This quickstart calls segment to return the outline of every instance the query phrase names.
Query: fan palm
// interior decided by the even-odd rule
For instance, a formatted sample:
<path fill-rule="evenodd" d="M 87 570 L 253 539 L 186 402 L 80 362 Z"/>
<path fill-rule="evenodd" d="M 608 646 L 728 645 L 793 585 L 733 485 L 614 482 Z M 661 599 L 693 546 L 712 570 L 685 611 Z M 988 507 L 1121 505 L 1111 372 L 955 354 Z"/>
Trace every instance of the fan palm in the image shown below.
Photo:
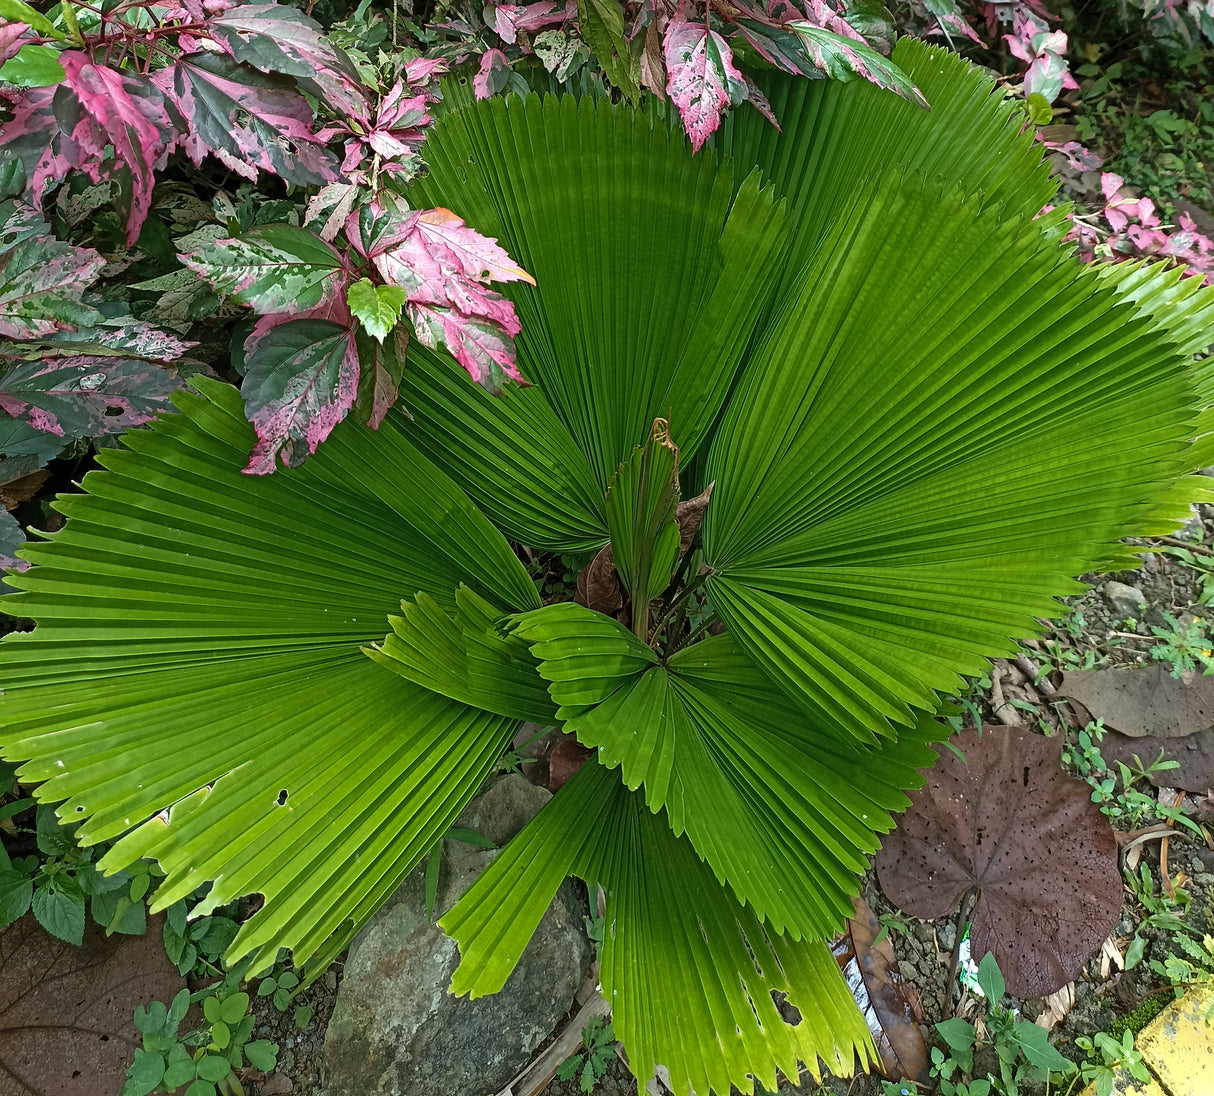
<path fill-rule="evenodd" d="M 462 948 L 454 992 L 488 994 L 502 986 L 563 877 L 573 873 L 607 891 L 601 982 L 638 1079 L 664 1066 L 677 1093 L 775 1087 L 775 1070 L 849 1069 L 872 1045 L 829 952 L 867 862 L 931 758 L 939 699 L 1017 644 L 1121 538 L 1167 521 L 1192 493 L 1181 477 L 1206 460 L 1200 415 L 1210 378 L 1190 362 L 1214 308 L 1209 294 L 1167 272 L 1084 269 L 1065 255 L 1057 213 L 1035 219 L 1054 189 L 1016 110 L 952 56 L 906 41 L 894 57 L 933 103 L 930 114 L 859 83 L 767 81 L 782 133 L 739 115 L 695 158 L 663 116 L 565 96 L 454 104 L 434 131 L 416 204 L 445 204 L 506 246 L 539 283 L 511 293 L 523 322 L 518 360 L 534 385 L 493 399 L 424 347 L 411 350 L 403 402 L 376 433 L 344 423 L 303 467 L 260 478 L 240 474 L 254 441 L 235 390 L 213 382 L 103 456 L 82 494 L 58 500 L 67 528 L 24 552 L 33 563 L 6 607 L 38 627 L 4 641 L 4 751 L 87 843 L 114 840 L 105 868 L 152 856 L 168 872 L 155 900 L 162 907 L 211 882 L 201 913 L 253 891 L 266 897 L 228 955 L 255 954 L 254 974 L 284 947 L 323 963 L 345 945 L 475 795 L 524 721 L 559 722 L 597 752 L 441 921 Z M 544 551 L 589 552 L 610 543 L 628 602 L 620 619 L 571 604 L 544 605 L 510 541 Z M 681 554 L 675 504 L 713 485 L 699 537 Z M 707 621 L 688 625 L 686 607 L 726 627 L 697 643 Z M 795 1026 L 780 1017 L 776 990 L 801 1011 Z"/>

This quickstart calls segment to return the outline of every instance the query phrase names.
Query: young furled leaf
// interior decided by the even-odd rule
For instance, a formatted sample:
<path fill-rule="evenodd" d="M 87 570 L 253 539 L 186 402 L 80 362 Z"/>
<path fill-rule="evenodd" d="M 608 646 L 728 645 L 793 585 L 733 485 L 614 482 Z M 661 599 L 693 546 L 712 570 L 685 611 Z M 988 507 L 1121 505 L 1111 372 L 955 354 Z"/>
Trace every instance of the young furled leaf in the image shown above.
<path fill-rule="evenodd" d="M 347 302 L 352 313 L 357 317 L 369 334 L 382 343 L 385 337 L 399 322 L 406 295 L 404 289 L 394 285 L 376 285 L 366 278 L 361 278 L 347 288 Z"/>
<path fill-rule="evenodd" d="M 358 389 L 359 362 L 354 332 L 346 325 L 318 319 L 292 319 L 267 332 L 246 359 L 246 376 L 242 391 L 247 416 L 259 437 L 244 471 L 251 474 L 273 473 L 280 456 L 283 466 L 298 466 L 327 436 L 353 405 Z"/>
<path fill-rule="evenodd" d="M 724 38 L 704 24 L 685 22 L 681 6 L 679 12 L 667 27 L 664 39 L 664 52 L 668 75 L 666 91 L 677 107 L 694 150 L 698 151 L 717 128 L 726 109 L 745 100 L 748 94 L 744 77 L 733 64 L 731 50 Z"/>
<path fill-rule="evenodd" d="M 255 181 L 259 168 L 271 172 L 293 185 L 323 184 L 337 178 L 335 159 L 325 147 L 323 136 L 313 133 L 313 111 L 302 94 L 283 78 L 264 75 L 252 67 L 225 56 L 200 52 L 180 59 L 174 65 L 155 74 L 152 79 L 181 111 L 187 127 L 182 146 L 193 162 L 199 166 L 208 152 L 214 154 L 223 164 L 245 178 Z"/>
<path fill-rule="evenodd" d="M 345 289 L 349 275 L 348 264 L 340 253 L 310 232 L 288 225 L 257 226 L 238 237 L 221 239 L 179 257 L 184 264 L 201 275 L 218 291 L 230 294 L 262 316 L 275 315 L 285 316 L 318 311 L 329 316 L 334 309 L 345 307 Z"/>

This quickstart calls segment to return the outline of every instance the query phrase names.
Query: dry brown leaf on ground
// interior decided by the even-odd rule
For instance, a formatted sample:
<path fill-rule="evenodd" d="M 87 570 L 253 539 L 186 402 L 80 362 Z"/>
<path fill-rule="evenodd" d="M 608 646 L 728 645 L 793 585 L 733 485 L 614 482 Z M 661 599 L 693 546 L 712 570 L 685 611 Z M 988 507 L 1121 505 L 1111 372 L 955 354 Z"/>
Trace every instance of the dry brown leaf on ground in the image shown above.
<path fill-rule="evenodd" d="M 170 1001 L 185 983 L 166 956 L 162 938 L 164 917 L 150 919 L 146 936 L 105 935 L 104 930 L 89 920 L 81 947 L 69 945 L 45 932 L 30 913 L 0 933 L 0 1096 L 110 1096 L 120 1090 L 140 1037 L 132 1021 L 135 1008 L 153 1000 Z"/>
<path fill-rule="evenodd" d="M 989 726 L 960 732 L 949 741 L 965 755 L 963 760 L 942 744 L 938 766 L 927 773 L 927 785 L 911 795 L 911 806 L 876 858 L 877 873 L 884 892 L 893 903 L 912 916 L 932 919 L 952 914 L 971 886 L 978 891 L 971 919 L 971 953 L 976 959 L 993 952 L 1011 995 L 1027 999 L 1045 996 L 1070 982 L 1102 944 L 1120 916 L 1122 891 L 1116 841 L 1108 821 L 1090 800 L 1090 787 L 1065 775 L 1060 764 L 1061 738 L 1047 738 L 1022 728 Z"/>
<path fill-rule="evenodd" d="M 1075 1005 L 1075 984 L 1071 982 L 1044 998 L 1042 1014 L 1034 1022 L 1047 1031 L 1051 1030 L 1065 1019 Z"/>
<path fill-rule="evenodd" d="M 1066 671 L 1057 694 L 1078 700 L 1094 718 L 1103 720 L 1105 726 L 1130 736 L 1182 737 L 1214 726 L 1214 676 L 1186 674 L 1174 679 L 1161 663 L 1142 668 L 1119 667 L 1090 671 Z"/>
<path fill-rule="evenodd" d="M 848 931 L 834 946 L 835 955 L 869 1027 L 882 1059 L 882 1071 L 889 1079 L 908 1078 L 926 1082 L 928 1078 L 927 1049 L 920 1026 L 924 1018 L 916 987 L 901 978 L 889 936 L 877 942 L 883 927 L 862 897 L 854 898 L 855 916 L 848 923 Z"/>
<path fill-rule="evenodd" d="M 1214 726 L 1180 737 L 1168 737 L 1155 735 L 1129 736 L 1108 729 L 1099 744 L 1101 755 L 1112 768 L 1119 761 L 1134 769 L 1146 769 L 1159 760 L 1176 762 L 1178 767 L 1146 773 L 1147 779 L 1157 787 L 1175 787 L 1194 792 L 1204 792 L 1214 785 Z"/>

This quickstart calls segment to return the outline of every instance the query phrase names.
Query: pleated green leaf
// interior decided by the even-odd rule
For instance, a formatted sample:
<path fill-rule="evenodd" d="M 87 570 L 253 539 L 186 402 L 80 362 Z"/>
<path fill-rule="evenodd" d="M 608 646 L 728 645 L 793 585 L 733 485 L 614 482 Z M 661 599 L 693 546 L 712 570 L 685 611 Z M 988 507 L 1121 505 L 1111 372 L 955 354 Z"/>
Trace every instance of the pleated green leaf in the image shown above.
<path fill-rule="evenodd" d="M 306 467 L 265 478 L 240 474 L 254 439 L 234 389 L 201 381 L 207 397 L 180 396 L 183 412 L 123 438 L 128 448 L 103 453 L 108 470 L 86 476 L 86 493 L 56 503 L 72 520 L 51 542 L 27 546 L 35 567 L 11 582 L 25 591 L 5 599 L 6 610 L 39 619 L 37 631 L 5 638 L 5 757 L 22 762 L 23 779 L 44 781 L 39 790 L 89 843 L 123 837 L 102 863 L 114 870 L 143 855 L 157 858 L 169 874 L 156 896 L 157 909 L 214 880 L 206 910 L 258 890 L 266 904 L 233 941 L 231 958 L 259 949 L 258 969 L 272 963 L 279 947 L 293 948 L 301 960 L 323 948 L 340 948 L 457 816 L 493 766 L 521 722 L 442 698 L 374 665 L 359 648 L 381 637 L 402 588 L 428 590 L 454 611 L 461 582 L 499 613 L 536 604 L 534 587 L 509 546 L 456 488 L 405 441 L 393 420 L 376 433 L 343 426 Z M 424 497 L 401 485 L 426 482 Z"/>
<path fill-rule="evenodd" d="M 1095 276 L 1060 255 L 1055 246 L 955 190 L 896 174 L 864 189 L 843 209 L 754 355 L 710 453 L 708 477 L 717 483 L 703 526 L 712 601 L 751 656 L 814 716 L 825 716 L 864 742 L 913 721 L 912 709 L 929 710 L 989 657 L 1011 651 L 1010 637 L 1035 632 L 1035 616 L 1054 614 L 1048 598 L 1075 590 L 1067 576 L 1082 573 L 1149 514 L 1147 500 L 1167 489 L 1186 469 L 1185 446 L 1193 428 L 1194 385 L 1183 358 Z M 942 219 L 953 227 L 945 237 L 929 228 Z"/>
<path fill-rule="evenodd" d="M 430 596 L 421 591 L 414 601 L 401 603 L 405 616 L 388 618 L 393 630 L 382 645 L 366 651 L 373 660 L 432 692 L 489 711 L 542 723 L 555 722 L 556 708 L 549 696 L 546 683 L 526 643 L 516 636 L 506 637 L 499 633 L 500 612 L 463 586 L 456 593 L 457 610 L 453 619 Z"/>
<path fill-rule="evenodd" d="M 675 1092 L 754 1091 L 753 1078 L 774 1091 L 776 1069 L 795 1077 L 801 1062 L 818 1078 L 821 1059 L 837 1076 L 850 1074 L 856 1052 L 863 1061 L 873 1056 L 868 1030 L 825 943 L 795 942 L 765 927 L 752 910 L 728 897 L 691 847 L 600 766 L 584 766 L 439 923 L 460 945 L 462 961 L 453 978 L 452 992 L 478 995 L 499 989 L 521 950 L 513 941 L 530 936 L 567 871 L 602 886 L 608 895 L 600 983 L 612 1008 L 615 1031 L 629 1049 L 631 1068 L 642 1080 L 664 1066 Z M 798 1026 L 784 1022 L 772 994 L 780 992 L 803 1014 Z"/>
<path fill-rule="evenodd" d="M 657 655 L 616 620 L 570 602 L 552 604 L 513 618 L 509 623 L 512 633 L 529 644 L 532 655 L 539 660 L 539 672 L 547 682 L 552 700 L 561 707 L 556 716 L 564 722 L 609 697 L 629 679 L 657 662 Z"/>
<path fill-rule="evenodd" d="M 666 667 L 654 666 L 630 676 L 597 706 L 569 718 L 565 726 L 609 769 L 619 766 L 624 786 L 639 793 L 652 812 L 664 811 L 674 835 L 686 834 L 717 877 L 776 931 L 798 938 L 827 939 L 850 914 L 856 878 L 878 846 L 878 834 L 893 829 L 891 813 L 908 805 L 902 790 L 919 784 L 917 769 L 931 765 L 933 755 L 925 744 L 942 736 L 941 726 L 928 720 L 870 748 L 839 740 L 838 729 L 808 720 L 804 712 L 780 694 L 731 637 L 723 635 L 674 653 Z"/>
<path fill-rule="evenodd" d="M 500 410 L 468 384 L 427 363 L 407 373 L 401 395 L 436 459 L 509 535 L 536 546 L 569 548 L 574 540 L 555 541 L 558 525 L 577 531 L 579 548 L 607 541 L 603 494 L 622 462 L 646 439 L 655 418 L 666 418 L 685 458 L 701 447 L 736 372 L 757 318 L 777 286 L 788 227 L 783 211 L 755 174 L 736 187 L 710 156 L 692 157 L 681 135 L 599 101 L 532 97 L 507 99 L 446 113 L 428 144 L 429 175 L 410 195 L 415 203 L 452 205 L 470 224 L 498 239 L 537 278 L 537 288 L 507 286 L 524 327 L 517 344 L 521 372 L 539 388 L 511 395 Z"/>
<path fill-rule="evenodd" d="M 774 72 L 757 78 L 781 125 L 777 130 L 755 111 L 731 111 L 714 141 L 731 161 L 739 184 L 755 165 L 789 203 L 793 231 L 787 269 L 798 271 L 828 230 L 836 215 L 869 181 L 892 169 L 943 178 L 976 195 L 983 206 L 999 206 L 1008 218 L 1034 218 L 1053 198 L 1057 188 L 1044 153 L 1017 104 L 978 70 L 952 52 L 904 36 L 890 58 L 922 92 L 930 105 L 929 111 L 865 82 L 809 81 Z"/>

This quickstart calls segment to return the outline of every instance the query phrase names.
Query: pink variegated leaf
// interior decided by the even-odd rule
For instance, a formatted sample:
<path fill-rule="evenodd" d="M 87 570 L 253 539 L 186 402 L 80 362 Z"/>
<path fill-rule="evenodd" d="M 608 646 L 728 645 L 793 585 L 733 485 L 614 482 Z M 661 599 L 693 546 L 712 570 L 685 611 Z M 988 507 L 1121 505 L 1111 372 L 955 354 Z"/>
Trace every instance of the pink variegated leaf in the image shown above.
<path fill-rule="evenodd" d="M 242 4 L 228 9 L 207 24 L 212 37 L 229 51 L 236 60 L 245 62 L 264 73 L 278 73 L 293 76 L 303 88 L 323 100 L 339 116 L 359 117 L 366 112 L 366 98 L 358 71 L 347 55 L 324 37 L 320 25 L 296 8 L 278 4 Z"/>
<path fill-rule="evenodd" d="M 746 100 L 747 90 L 743 76 L 733 64 L 731 50 L 723 37 L 703 24 L 683 21 L 680 13 L 667 26 L 664 38 L 664 54 L 668 76 L 666 91 L 677 107 L 694 151 L 698 151 L 717 128 L 725 109 Z"/>
<path fill-rule="evenodd" d="M 404 80 L 407 85 L 414 86 L 431 83 L 448 70 L 448 62 L 442 58 L 430 58 L 420 57 L 406 63 L 404 74 Z"/>
<path fill-rule="evenodd" d="M 31 205 L 18 199 L 10 198 L 0 202 L 0 255 L 8 251 L 20 242 L 40 236 L 51 236 L 51 229 L 38 209 Z"/>
<path fill-rule="evenodd" d="M 410 303 L 408 310 L 418 341 L 433 350 L 443 345 L 476 382 L 494 394 L 498 394 L 507 378 L 526 384 L 517 368 L 515 347 L 512 336 L 493 322 L 464 315 L 452 309 L 420 303 Z"/>
<path fill-rule="evenodd" d="M 447 249 L 430 245 L 415 232 L 399 245 L 373 256 L 374 265 L 385 281 L 405 290 L 408 302 L 444 308 L 453 308 L 466 315 L 479 317 L 503 329 L 511 337 L 519 332 L 519 323 L 512 303 L 497 293 L 466 277 L 458 267 L 454 256 Z"/>
<path fill-rule="evenodd" d="M 801 0 L 806 18 L 811 24 L 853 41 L 864 43 L 865 38 L 849 19 L 836 10 L 828 0 Z M 786 18 L 782 21 L 787 25 L 798 20 Z"/>
<path fill-rule="evenodd" d="M 21 40 L 30 31 L 30 27 L 23 22 L 13 22 L 0 24 L 0 62 L 6 61 L 17 54 L 23 45 Z"/>
<path fill-rule="evenodd" d="M 356 253 L 364 258 L 384 252 L 406 240 L 413 232 L 421 213 L 410 209 L 402 198 L 390 191 L 386 190 L 346 218 L 345 226 L 347 237 Z"/>
<path fill-rule="evenodd" d="M 0 571 L 14 571 L 21 572 L 29 569 L 31 565 L 28 561 L 16 557 L 16 553 L 26 540 L 25 534 L 17 520 L 5 510 L 0 507 Z M 0 578 L 0 586 L 2 586 L 2 578 Z"/>
<path fill-rule="evenodd" d="M 417 222 L 416 232 L 432 246 L 441 245 L 454 256 L 463 275 L 479 282 L 496 281 L 500 282 L 523 281 L 532 285 L 536 284 L 533 277 L 514 263 L 506 251 L 497 244 L 496 240 L 483 236 L 467 226 L 464 221 L 448 209 L 440 207 L 422 213 Z"/>
<path fill-rule="evenodd" d="M 460 256 L 441 242 L 428 239 L 415 229 L 401 243 L 384 251 L 372 254 L 372 262 L 386 283 L 399 286 L 406 291 L 408 301 L 441 307 L 452 307 L 467 315 L 480 317 L 503 328 L 511 337 L 518 333 L 519 325 L 512 303 L 464 272 Z"/>
<path fill-rule="evenodd" d="M 477 99 L 486 99 L 504 90 L 508 82 L 511 72 L 509 62 L 502 50 L 490 49 L 482 55 L 477 73 L 473 81 L 474 92 Z"/>
<path fill-rule="evenodd" d="M 313 111 L 302 94 L 284 78 L 267 76 L 224 55 L 201 53 L 182 59 L 152 77 L 163 91 L 179 108 L 188 126 L 183 147 L 194 163 L 199 166 L 208 152 L 214 154 L 224 165 L 247 179 L 256 180 L 259 169 L 273 173 L 293 185 L 318 185 L 337 179 L 336 160 L 313 130 Z"/>
<path fill-rule="evenodd" d="M 784 25 L 798 37 L 808 59 L 825 75 L 843 81 L 858 76 L 878 86 L 892 91 L 923 109 L 928 109 L 928 103 L 919 90 L 899 68 L 867 45 L 852 38 L 838 34 L 803 20 L 795 20 Z"/>
<path fill-rule="evenodd" d="M 183 384 L 186 377 L 177 369 L 137 359 L 85 355 L 45 361 L 13 362 L 0 378 L 0 410 L 42 432 L 69 440 L 115 433 L 149 421 L 157 411 L 171 409 L 169 395 Z"/>
<path fill-rule="evenodd" d="M 750 77 L 743 74 L 748 93 L 748 100 L 756 110 L 778 130 L 782 129 L 768 99 Z"/>
<path fill-rule="evenodd" d="M 56 88 L 42 87 L 18 92 L 0 90 L 0 100 L 7 99 L 13 117 L 3 125 L 4 156 L 21 162 L 24 170 L 27 193 L 32 202 L 40 203 L 43 193 L 68 174 L 72 166 L 63 154 L 60 143 L 61 136 L 53 105 Z"/>
<path fill-rule="evenodd" d="M 241 237 L 220 239 L 179 257 L 184 264 L 198 273 L 219 292 L 230 294 L 262 315 L 295 315 L 344 305 L 346 288 L 350 274 L 347 262 L 337 250 L 309 231 L 287 225 L 255 226 Z"/>
<path fill-rule="evenodd" d="M 483 14 L 486 24 L 508 44 L 515 44 L 519 30 L 528 32 L 563 23 L 569 18 L 566 4 L 562 2 L 544 2 L 525 5 L 502 4 L 485 6 Z"/>
<path fill-rule="evenodd" d="M 96 148 L 96 126 L 100 128 L 113 148 L 115 161 L 129 167 L 132 180 L 132 195 L 127 227 L 127 246 L 134 244 L 150 209 L 156 170 L 162 168 L 177 139 L 177 128 L 170 118 L 162 92 L 147 78 L 92 63 L 87 55 L 74 51 L 64 51 L 58 58 L 66 73 L 66 86 L 56 89 L 61 93 L 70 90 L 88 117 L 80 121 L 65 134 L 83 148 L 87 146 L 100 159 L 105 148 Z M 62 126 L 63 108 L 57 101 L 58 114 Z"/>
<path fill-rule="evenodd" d="M 822 75 L 807 57 L 797 36 L 784 26 L 774 26 L 744 17 L 734 20 L 740 36 L 766 61 L 781 71 L 791 74 L 818 78 Z"/>
<path fill-rule="evenodd" d="M 354 331 L 347 326 L 318 319 L 295 319 L 274 327 L 246 359 L 246 376 L 242 388 L 247 416 L 257 432 L 257 441 L 244 472 L 251 474 L 269 474 L 278 466 L 299 466 L 331 432 L 353 406 L 358 391 L 359 359 Z"/>
<path fill-rule="evenodd" d="M 356 333 L 360 367 L 358 392 L 354 410 L 356 420 L 374 429 L 378 429 L 392 406 L 396 403 L 405 366 L 409 337 L 407 325 L 398 324 L 384 342 L 377 342 L 362 331 Z"/>
<path fill-rule="evenodd" d="M 104 258 L 92 249 L 74 247 L 47 235 L 26 235 L 0 254 L 0 336 L 22 339 L 46 335 L 64 328 L 89 323 L 99 317 L 96 310 L 82 302 L 81 295 L 96 279 L 105 264 Z"/>
<path fill-rule="evenodd" d="M 96 318 L 93 324 L 72 330 L 61 330 L 43 337 L 37 345 L 37 353 L 46 358 L 53 356 L 110 356 L 167 364 L 177 361 L 198 344 L 166 332 L 143 320 L 128 315 L 115 318 Z M 21 356 L 34 356 L 34 350 Z"/>

